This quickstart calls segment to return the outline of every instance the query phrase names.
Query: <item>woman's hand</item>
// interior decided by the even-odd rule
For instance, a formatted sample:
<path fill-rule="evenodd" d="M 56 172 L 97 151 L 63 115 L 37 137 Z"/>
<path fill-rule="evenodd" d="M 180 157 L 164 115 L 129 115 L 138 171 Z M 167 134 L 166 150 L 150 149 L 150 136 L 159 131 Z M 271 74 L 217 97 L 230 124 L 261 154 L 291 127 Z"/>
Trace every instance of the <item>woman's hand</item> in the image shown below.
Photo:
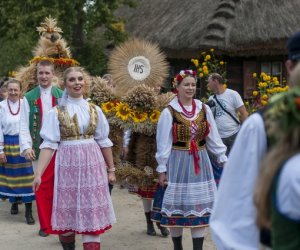
<path fill-rule="evenodd" d="M 110 184 L 114 184 L 116 181 L 116 179 L 115 172 L 108 172 L 108 181 Z"/>
<path fill-rule="evenodd" d="M 158 178 L 160 186 L 162 186 L 162 187 L 166 185 L 166 175 L 163 171 L 163 173 L 159 173 L 159 178 Z"/>
<path fill-rule="evenodd" d="M 34 150 L 31 148 L 27 148 L 29 149 L 26 149 L 24 154 L 26 159 L 30 161 L 34 161 L 36 157 L 35 154 Z"/>
<path fill-rule="evenodd" d="M 218 164 L 220 165 L 219 166 L 223 168 L 226 162 L 222 162 Z"/>
<path fill-rule="evenodd" d="M 38 189 L 41 183 L 41 177 L 39 176 L 35 176 L 35 177 L 32 184 L 32 188 L 35 193 Z"/>
<path fill-rule="evenodd" d="M 0 163 L 6 163 L 7 161 L 6 157 L 4 152 L 2 153 L 0 153 Z"/>

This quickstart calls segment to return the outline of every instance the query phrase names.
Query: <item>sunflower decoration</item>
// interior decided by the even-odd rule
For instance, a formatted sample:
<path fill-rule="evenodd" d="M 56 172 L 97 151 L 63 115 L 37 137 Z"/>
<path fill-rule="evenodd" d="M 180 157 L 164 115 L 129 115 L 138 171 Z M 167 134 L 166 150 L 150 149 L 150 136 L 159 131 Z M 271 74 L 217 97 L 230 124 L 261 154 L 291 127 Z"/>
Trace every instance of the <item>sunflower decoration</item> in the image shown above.
<path fill-rule="evenodd" d="M 110 124 L 113 124 L 123 129 L 131 129 L 131 134 L 130 141 L 128 146 L 129 152 L 127 156 L 127 162 L 117 165 L 116 175 L 118 180 L 122 180 L 134 185 L 143 186 L 152 186 L 157 176 L 155 171 L 156 163 L 155 157 L 156 147 L 155 135 L 160 113 L 174 96 L 169 95 L 159 95 L 159 90 L 168 74 L 168 64 L 166 60 L 166 56 L 161 52 L 157 45 L 138 39 L 132 39 L 122 44 L 113 51 L 109 60 L 108 65 L 109 72 L 112 76 L 116 85 L 114 92 L 117 96 L 123 97 L 113 110 L 116 113 L 114 117 L 109 118 Z M 163 100 L 159 100 L 163 96 Z"/>
<path fill-rule="evenodd" d="M 142 111 L 134 111 L 131 115 L 132 120 L 136 123 L 140 123 L 146 121 L 148 117 L 147 113 Z"/>
<path fill-rule="evenodd" d="M 101 105 L 102 110 L 106 113 L 110 113 L 114 111 L 115 111 L 115 107 L 118 105 L 114 102 L 109 102 L 111 101 L 103 103 Z"/>
<path fill-rule="evenodd" d="M 120 93 L 120 96 L 124 95 L 133 88 L 143 84 L 154 89 L 159 87 L 168 75 L 168 65 L 165 54 L 160 51 L 158 45 L 140 39 L 134 38 L 118 46 L 112 53 L 108 63 L 108 68 L 110 73 L 116 84 L 116 93 Z"/>
<path fill-rule="evenodd" d="M 157 110 L 154 110 L 149 117 L 149 119 L 152 121 L 150 122 L 157 123 L 161 112 Z"/>
<path fill-rule="evenodd" d="M 131 115 L 132 112 L 127 103 L 119 102 L 116 106 L 115 111 L 116 111 L 115 115 L 123 121 L 127 121 Z"/>

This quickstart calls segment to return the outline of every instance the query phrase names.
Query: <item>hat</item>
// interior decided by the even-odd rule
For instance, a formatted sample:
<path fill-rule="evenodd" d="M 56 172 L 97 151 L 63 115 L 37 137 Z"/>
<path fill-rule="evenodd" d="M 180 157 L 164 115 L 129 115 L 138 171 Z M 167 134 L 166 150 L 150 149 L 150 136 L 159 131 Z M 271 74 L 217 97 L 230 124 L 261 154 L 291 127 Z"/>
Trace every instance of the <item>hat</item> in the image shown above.
<path fill-rule="evenodd" d="M 288 58 L 293 61 L 300 61 L 300 32 L 296 32 L 298 33 L 293 34 L 288 40 L 287 44 L 288 54 Z"/>

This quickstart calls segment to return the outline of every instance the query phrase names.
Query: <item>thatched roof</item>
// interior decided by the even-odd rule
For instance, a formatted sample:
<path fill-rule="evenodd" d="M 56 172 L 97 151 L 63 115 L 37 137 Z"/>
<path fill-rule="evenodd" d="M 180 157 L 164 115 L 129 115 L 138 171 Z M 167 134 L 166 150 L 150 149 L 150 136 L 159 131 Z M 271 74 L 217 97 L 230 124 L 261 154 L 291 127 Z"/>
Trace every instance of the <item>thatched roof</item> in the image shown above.
<path fill-rule="evenodd" d="M 231 55 L 245 55 L 249 56 L 254 55 L 286 54 L 285 45 L 287 38 L 296 31 L 300 31 L 300 0 L 209 0 L 138 0 L 139 4 L 136 9 L 128 8 L 124 8 L 118 11 L 118 15 L 127 19 L 126 28 L 130 35 L 143 38 L 153 42 L 157 42 L 171 57 L 190 57 L 199 52 L 199 49 L 206 49 L 212 47 L 216 48 L 226 54 Z"/>

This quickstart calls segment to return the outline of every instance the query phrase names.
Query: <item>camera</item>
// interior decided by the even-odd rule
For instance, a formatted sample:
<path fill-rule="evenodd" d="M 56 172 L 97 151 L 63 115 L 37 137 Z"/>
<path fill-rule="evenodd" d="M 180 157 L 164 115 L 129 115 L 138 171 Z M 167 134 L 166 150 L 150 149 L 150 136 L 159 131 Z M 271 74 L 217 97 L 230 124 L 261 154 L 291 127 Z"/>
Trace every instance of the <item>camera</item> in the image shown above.
<path fill-rule="evenodd" d="M 205 104 L 209 106 L 211 108 L 215 106 L 216 105 L 214 101 L 212 100 L 210 100 L 205 103 Z"/>

